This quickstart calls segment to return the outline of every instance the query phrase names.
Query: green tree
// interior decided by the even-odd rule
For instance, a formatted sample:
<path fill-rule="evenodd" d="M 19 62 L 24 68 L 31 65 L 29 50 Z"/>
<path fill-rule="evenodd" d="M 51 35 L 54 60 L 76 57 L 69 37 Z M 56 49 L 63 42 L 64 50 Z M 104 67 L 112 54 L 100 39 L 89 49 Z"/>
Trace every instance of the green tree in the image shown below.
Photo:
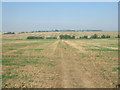
<path fill-rule="evenodd" d="M 97 36 L 99 35 L 95 34 L 90 37 L 96 39 L 99 37 Z"/>
<path fill-rule="evenodd" d="M 106 38 L 106 36 L 104 35 L 102 35 L 101 38 Z"/>

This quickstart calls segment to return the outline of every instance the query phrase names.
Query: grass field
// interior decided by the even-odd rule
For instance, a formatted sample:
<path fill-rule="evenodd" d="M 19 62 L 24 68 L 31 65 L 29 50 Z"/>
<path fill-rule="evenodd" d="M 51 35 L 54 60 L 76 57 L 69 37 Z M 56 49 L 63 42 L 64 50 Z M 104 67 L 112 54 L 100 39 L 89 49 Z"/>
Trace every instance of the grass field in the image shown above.
<path fill-rule="evenodd" d="M 46 32 L 44 33 L 29 33 L 23 34 L 7 35 L 3 35 L 2 46 L 2 67 L 3 71 L 2 76 L 2 87 L 5 88 L 113 88 L 117 85 L 118 81 L 118 70 L 120 70 L 120 68 L 118 68 L 118 39 L 113 37 L 117 36 L 117 32 L 63 32 Z M 54 40 L 45 39 L 41 40 L 27 40 L 26 37 L 32 35 L 39 35 L 48 36 L 55 35 L 57 36 L 61 34 L 67 34 L 74 35 L 78 37 L 82 35 L 91 35 L 95 33 L 99 35 L 105 34 L 106 36 L 107 34 L 113 36 L 109 39 L 78 39 L 72 40 L 68 39 L 66 40 L 62 40 L 58 39 Z"/>

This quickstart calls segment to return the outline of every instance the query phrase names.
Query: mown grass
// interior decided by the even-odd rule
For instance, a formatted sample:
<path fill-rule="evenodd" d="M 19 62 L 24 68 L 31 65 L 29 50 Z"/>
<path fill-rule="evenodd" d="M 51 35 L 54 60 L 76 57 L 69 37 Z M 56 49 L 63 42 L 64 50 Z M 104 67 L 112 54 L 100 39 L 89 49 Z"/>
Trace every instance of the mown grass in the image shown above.
<path fill-rule="evenodd" d="M 19 55 L 2 55 L 3 59 L 5 57 L 13 57 L 11 58 L 15 57 L 19 57 Z"/>
<path fill-rule="evenodd" d="M 116 44 L 114 43 L 112 44 L 102 44 L 109 47 L 118 47 L 118 46 L 117 42 Z"/>
<path fill-rule="evenodd" d="M 21 51 L 15 51 L 17 52 L 13 52 L 11 53 L 18 54 L 23 54 L 25 52 Z"/>
<path fill-rule="evenodd" d="M 0 63 L 2 63 L 2 60 L 0 60 Z"/>
<path fill-rule="evenodd" d="M 23 56 L 21 57 L 28 58 L 47 58 L 49 57 L 43 56 Z"/>
<path fill-rule="evenodd" d="M 109 44 L 109 46 L 114 47 L 118 47 L 118 44 Z"/>
<path fill-rule="evenodd" d="M 35 80 L 28 80 L 28 82 L 33 82 Z"/>
<path fill-rule="evenodd" d="M 14 75 L 8 76 L 3 76 L 5 75 L 2 76 L 3 78 L 12 79 L 17 76 L 19 75 L 15 74 Z"/>
<path fill-rule="evenodd" d="M 35 43 L 22 43 L 12 44 L 2 46 L 4 47 L 13 47 L 22 46 L 26 46 L 35 45 L 39 45 L 47 43 L 45 42 L 39 42 Z"/>
<path fill-rule="evenodd" d="M 2 75 L 0 75 L 0 79 L 2 79 Z"/>
<path fill-rule="evenodd" d="M 96 51 L 120 51 L 120 50 L 110 49 L 89 49 L 87 50 Z"/>
<path fill-rule="evenodd" d="M 26 39 L 24 39 L 2 39 L 2 41 L 22 41 Z"/>
<path fill-rule="evenodd" d="M 40 51 L 41 50 L 45 50 L 43 49 L 32 49 L 35 50 Z"/>
<path fill-rule="evenodd" d="M 19 75 L 15 72 L 10 71 L 10 70 L 9 68 L 7 72 L 2 74 L 2 78 L 5 79 L 12 79 L 16 77 L 17 76 Z"/>
<path fill-rule="evenodd" d="M 96 55 L 96 57 L 103 57 L 100 55 Z"/>
<path fill-rule="evenodd" d="M 2 55 L 3 58 L 7 57 L 5 58 L 13 58 L 11 59 L 16 58 L 20 58 L 18 57 L 23 58 L 49 58 L 45 56 L 31 56 L 19 55 Z"/>
<path fill-rule="evenodd" d="M 18 63 L 8 63 L 4 64 L 3 62 L 3 65 L 11 66 L 12 65 L 21 66 L 25 66 Z"/>
<path fill-rule="evenodd" d="M 25 66 L 30 64 L 40 64 L 40 65 L 46 65 L 46 66 L 55 66 L 54 62 L 48 61 L 46 62 L 41 60 L 40 58 L 47 58 L 45 56 L 38 56 L 36 57 L 36 56 L 26 56 L 26 57 L 24 57 L 24 58 L 23 57 L 19 59 L 19 58 L 8 58 L 8 59 L 4 59 L 2 60 L 2 65 L 7 65 L 7 66 L 11 66 L 14 65 L 14 66 Z M 22 58 L 23 58 L 23 59 Z"/>
<path fill-rule="evenodd" d="M 24 49 L 27 50 L 32 50 L 39 51 L 46 50 L 44 49 L 39 48 L 37 49 Z"/>
<path fill-rule="evenodd" d="M 46 62 L 34 61 L 22 61 L 20 62 L 16 63 L 18 62 L 7 63 L 2 65 L 13 66 L 13 65 L 16 66 L 23 66 L 36 64 L 48 66 L 52 67 L 57 65 L 51 62 Z"/>
<path fill-rule="evenodd" d="M 9 50 L 16 50 L 18 49 L 8 48 L 10 49 L 6 49 Z"/>
<path fill-rule="evenodd" d="M 85 54 L 83 53 L 79 53 L 80 56 L 85 56 Z"/>
<path fill-rule="evenodd" d="M 15 43 L 13 44 L 13 42 L 12 43 L 11 42 L 9 42 L 9 44 L 4 45 L 3 47 L 18 47 L 18 46 L 31 46 L 31 45 L 42 45 L 42 44 L 51 43 L 54 42 L 54 40 L 39 40 L 39 41 L 37 40 L 38 42 L 23 43 L 23 42 L 20 43 Z M 31 40 L 27 40 L 27 41 L 31 41 Z M 10 41 L 12 41 L 11 39 Z M 13 41 L 15 41 L 14 39 Z M 23 40 L 23 41 L 25 41 Z M 41 41 L 39 42 L 39 41 Z M 4 41 L 4 40 L 3 40 Z M 8 41 L 9 41 L 9 40 Z M 21 40 L 22 41 L 22 40 Z"/>
<path fill-rule="evenodd" d="M 116 67 L 112 68 L 113 72 L 114 71 L 120 70 L 120 67 Z"/>
<path fill-rule="evenodd" d="M 6 83 L 5 82 L 10 79 L 15 79 L 13 78 L 18 77 L 18 74 L 16 72 L 10 71 L 8 71 L 2 74 L 2 84 L 6 86 L 5 87 L 9 85 Z"/>
<path fill-rule="evenodd" d="M 11 59 L 7 58 L 9 59 L 3 59 L 2 61 L 3 65 L 5 63 L 11 63 L 9 62 L 13 61 L 17 59 Z"/>

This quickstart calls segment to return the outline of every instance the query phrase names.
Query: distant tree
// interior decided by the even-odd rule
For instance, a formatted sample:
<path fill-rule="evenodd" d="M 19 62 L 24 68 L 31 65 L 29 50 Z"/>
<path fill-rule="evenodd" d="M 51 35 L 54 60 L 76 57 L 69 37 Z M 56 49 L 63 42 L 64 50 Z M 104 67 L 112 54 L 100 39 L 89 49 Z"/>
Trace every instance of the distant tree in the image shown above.
<path fill-rule="evenodd" d="M 57 39 L 57 37 L 46 37 L 46 39 Z"/>
<path fill-rule="evenodd" d="M 44 39 L 44 37 L 40 37 L 32 36 L 28 36 L 27 39 Z"/>
<path fill-rule="evenodd" d="M 89 37 L 87 36 L 83 36 L 83 38 L 87 39 Z"/>
<path fill-rule="evenodd" d="M 102 34 L 101 38 L 110 38 L 110 35 L 105 35 L 107 36 L 103 35 Z"/>
<path fill-rule="evenodd" d="M 120 37 L 119 33 L 116 38 L 120 38 Z"/>
<path fill-rule="evenodd" d="M 71 39 L 75 39 L 75 35 L 74 37 L 73 35 Z"/>
<path fill-rule="evenodd" d="M 60 35 L 60 37 L 59 35 L 60 39 L 75 39 L 75 36 L 65 35 Z"/>
<path fill-rule="evenodd" d="M 55 32 L 56 32 L 60 31 L 56 29 Z"/>
<path fill-rule="evenodd" d="M 78 37 L 81 39 L 82 38 L 83 39 L 87 39 L 89 37 L 85 35 L 86 36 Z"/>
<path fill-rule="evenodd" d="M 118 35 L 118 38 L 120 38 L 120 35 Z"/>
<path fill-rule="evenodd" d="M 6 34 L 15 34 L 15 32 L 5 32 L 7 33 L 3 33 Z"/>
<path fill-rule="evenodd" d="M 24 32 L 19 32 L 22 33 L 26 33 Z"/>
<path fill-rule="evenodd" d="M 106 38 L 106 36 L 104 35 L 102 35 L 101 38 Z"/>
<path fill-rule="evenodd" d="M 64 39 L 64 35 L 60 35 L 60 37 L 59 35 L 60 39 Z"/>
<path fill-rule="evenodd" d="M 99 35 L 95 34 L 90 37 L 96 39 L 99 37 L 97 36 Z"/>
<path fill-rule="evenodd" d="M 110 38 L 112 36 L 108 35 L 107 34 L 106 38 Z"/>

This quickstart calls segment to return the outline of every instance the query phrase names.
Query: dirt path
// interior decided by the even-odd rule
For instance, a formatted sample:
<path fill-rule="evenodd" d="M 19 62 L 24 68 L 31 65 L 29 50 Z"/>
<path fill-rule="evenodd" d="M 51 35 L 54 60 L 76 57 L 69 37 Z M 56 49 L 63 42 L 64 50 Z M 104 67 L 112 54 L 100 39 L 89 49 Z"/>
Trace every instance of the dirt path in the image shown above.
<path fill-rule="evenodd" d="M 90 88 L 95 87 L 93 83 L 89 77 L 83 72 L 83 68 L 77 63 L 75 59 L 76 59 L 76 57 L 77 53 L 75 51 L 74 53 L 72 49 L 67 43 L 66 45 L 66 41 L 62 40 L 63 41 L 59 41 L 59 43 L 57 49 L 56 49 L 59 53 L 61 57 L 61 62 L 62 78 L 62 82 L 63 80 L 62 84 L 63 88 L 85 88 L 89 87 Z"/>
<path fill-rule="evenodd" d="M 80 55 L 79 57 L 79 53 L 87 53 L 85 54 L 89 53 L 85 51 L 82 47 L 75 43 L 73 43 L 69 41 L 64 40 L 60 40 L 57 45 L 56 50 L 58 52 L 58 56 L 62 57 L 61 58 L 60 61 L 61 61 L 62 81 L 62 87 L 65 88 L 104 88 L 102 87 L 107 88 L 114 87 L 112 86 L 110 81 L 104 77 L 100 70 L 98 69 L 96 64 L 92 61 L 92 58 L 87 58 L 89 62 L 86 62 L 82 61 L 83 59 Z M 75 47 L 78 50 L 74 50 Z M 80 62 L 76 61 L 79 60 Z"/>

